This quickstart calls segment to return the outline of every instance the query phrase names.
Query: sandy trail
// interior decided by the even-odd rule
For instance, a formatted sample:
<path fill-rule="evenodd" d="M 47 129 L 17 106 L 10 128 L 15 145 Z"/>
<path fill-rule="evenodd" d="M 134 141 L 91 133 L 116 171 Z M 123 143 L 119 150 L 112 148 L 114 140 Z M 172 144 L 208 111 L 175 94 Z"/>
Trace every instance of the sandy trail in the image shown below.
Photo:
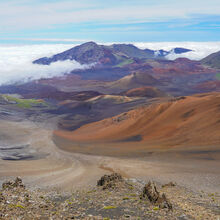
<path fill-rule="evenodd" d="M 215 161 L 186 160 L 182 159 L 176 159 L 170 155 L 170 162 L 166 161 L 162 159 L 152 160 L 151 158 L 135 159 L 123 160 L 123 159 L 111 161 L 107 160 L 103 165 L 103 167 L 119 172 L 123 173 L 130 178 L 134 178 L 134 177 L 146 182 L 150 180 L 153 180 L 160 183 L 165 184 L 171 181 L 175 182 L 179 185 L 196 191 L 201 190 L 211 192 L 220 192 L 220 173 L 218 168 L 220 167 L 220 163 Z"/>
<path fill-rule="evenodd" d="M 35 157 L 34 159 L 26 160 L 0 160 L 0 181 L 16 176 L 21 176 L 28 186 L 45 188 L 52 187 L 67 189 L 73 189 L 80 186 L 87 185 L 91 180 L 95 180 L 103 173 L 102 169 L 97 168 L 92 160 L 85 156 L 78 156 L 59 150 L 54 144 L 51 138 L 52 130 L 44 129 L 33 123 L 28 121 L 20 122 L 13 122 L 1 121 L 0 126 L 0 132 L 5 133 L 5 127 L 7 133 L 11 135 L 8 138 L 10 144 L 21 144 L 28 143 L 35 155 L 40 155 L 40 157 Z"/>
<path fill-rule="evenodd" d="M 126 177 L 137 178 L 143 181 L 154 180 L 162 183 L 166 183 L 170 181 L 174 181 L 183 186 L 196 190 L 206 190 L 212 192 L 220 192 L 220 164 L 219 160 L 206 160 L 187 158 L 173 154 L 155 154 L 147 156 L 143 158 L 120 158 L 101 156 L 86 155 L 63 151 L 56 146 L 52 140 L 52 130 L 42 128 L 42 127 L 29 121 L 19 122 L 13 122 L 1 121 L 0 126 L 0 133 L 8 132 L 12 135 L 7 139 L 14 143 L 21 144 L 28 143 L 35 154 L 42 156 L 27 160 L 0 160 L 0 182 L 15 176 L 21 176 L 24 180 L 27 186 L 35 188 L 49 189 L 53 188 L 65 190 L 73 190 L 80 187 L 94 186 L 98 178 L 102 175 L 113 171 L 122 173 Z"/>

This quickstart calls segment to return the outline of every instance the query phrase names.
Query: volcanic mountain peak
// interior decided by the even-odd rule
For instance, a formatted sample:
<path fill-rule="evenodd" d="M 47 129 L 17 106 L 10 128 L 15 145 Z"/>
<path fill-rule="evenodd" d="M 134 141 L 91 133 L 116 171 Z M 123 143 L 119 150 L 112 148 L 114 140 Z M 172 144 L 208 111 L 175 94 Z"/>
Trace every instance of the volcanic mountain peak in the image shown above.
<path fill-rule="evenodd" d="M 175 53 L 176 54 L 180 54 L 190 52 L 194 50 L 183 48 L 178 47 L 171 50 L 171 51 Z"/>
<path fill-rule="evenodd" d="M 85 43 L 80 45 L 81 47 L 85 46 L 83 47 L 90 47 L 88 46 L 95 47 L 99 45 L 93 41 L 89 41 L 91 42 L 87 42 Z"/>
<path fill-rule="evenodd" d="M 122 78 L 118 80 L 111 83 L 109 83 L 109 86 L 113 89 L 114 87 L 115 92 L 127 91 L 127 90 L 144 86 L 149 85 L 154 85 L 159 83 L 156 79 L 146 72 L 135 72 Z"/>
<path fill-rule="evenodd" d="M 39 64 L 48 65 L 51 63 L 58 61 L 71 60 L 75 60 L 82 64 L 87 64 L 96 63 L 111 66 L 117 65 L 122 66 L 126 64 L 129 64 L 133 62 L 135 58 L 142 59 L 150 58 L 154 59 L 167 57 L 166 56 L 171 53 L 176 52 L 179 54 L 182 53 L 189 52 L 190 50 L 182 48 L 175 48 L 170 51 L 145 49 L 143 50 L 131 44 L 114 44 L 109 46 L 99 45 L 91 41 L 75 47 L 61 53 L 55 55 L 51 57 L 44 57 L 37 60 L 33 61 L 34 64 Z"/>
<path fill-rule="evenodd" d="M 44 57 L 34 61 L 33 63 L 37 64 L 41 64 L 48 65 L 51 63 L 58 61 L 69 60 L 75 60 L 80 63 L 83 64 L 89 64 L 98 62 L 103 61 L 103 63 L 115 62 L 116 60 L 115 56 L 111 53 L 111 51 L 99 45 L 94 42 L 88 42 L 81 45 L 72 48 L 68 50 L 48 58 Z"/>

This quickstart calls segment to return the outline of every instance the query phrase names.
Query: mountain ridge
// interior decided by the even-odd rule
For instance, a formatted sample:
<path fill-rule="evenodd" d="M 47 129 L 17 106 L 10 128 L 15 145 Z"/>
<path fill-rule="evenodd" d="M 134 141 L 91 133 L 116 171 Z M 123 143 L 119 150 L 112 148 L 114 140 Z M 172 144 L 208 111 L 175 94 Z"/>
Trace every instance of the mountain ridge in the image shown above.
<path fill-rule="evenodd" d="M 51 57 L 43 57 L 33 61 L 34 64 L 48 65 L 54 62 L 68 60 L 75 60 L 81 64 L 85 64 L 98 63 L 104 65 L 122 65 L 128 63 L 132 63 L 132 59 L 159 59 L 164 58 L 168 55 L 172 53 L 180 54 L 192 51 L 192 50 L 184 48 L 175 48 L 169 51 L 160 50 L 140 49 L 132 44 L 114 44 L 109 46 L 105 45 L 99 45 L 96 43 L 91 41 L 77 46 L 65 51 L 61 53 L 56 54 Z"/>

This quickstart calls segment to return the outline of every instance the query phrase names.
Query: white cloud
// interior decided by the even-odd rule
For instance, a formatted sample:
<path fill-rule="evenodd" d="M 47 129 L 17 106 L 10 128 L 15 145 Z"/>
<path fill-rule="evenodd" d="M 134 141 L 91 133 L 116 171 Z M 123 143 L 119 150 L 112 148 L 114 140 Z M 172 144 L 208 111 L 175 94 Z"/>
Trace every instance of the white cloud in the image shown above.
<path fill-rule="evenodd" d="M 74 69 L 88 68 L 88 66 L 79 64 L 78 62 L 69 60 L 60 62 L 56 62 L 48 66 L 40 65 L 36 64 L 32 64 L 32 61 L 38 58 L 46 56 L 50 56 L 57 53 L 61 52 L 72 47 L 74 45 L 66 45 L 59 44 L 55 45 L 39 45 L 17 46 L 0 46 L 0 85 L 5 84 L 13 83 L 15 82 L 32 80 L 33 79 L 48 78 L 56 76 L 60 76 L 64 74 L 69 72 Z"/>
<path fill-rule="evenodd" d="M 133 43 L 138 47 L 143 49 L 147 48 L 155 50 L 163 49 L 166 50 L 170 50 L 176 47 L 180 47 L 193 50 L 194 51 L 182 54 L 170 54 L 167 58 L 172 60 L 177 58 L 180 57 L 184 57 L 195 60 L 199 60 L 207 56 L 212 53 L 219 51 L 220 51 L 220 42 L 163 42 L 149 43 L 142 42 L 138 43 Z"/>
<path fill-rule="evenodd" d="M 14 1 L 0 2 L 0 30 L 4 31 L 7 30 L 15 30 L 27 28 L 46 27 L 50 27 L 50 25 L 64 24 L 86 22 L 114 22 L 118 23 L 129 22 L 136 22 L 161 21 L 165 21 L 168 19 L 175 19 L 182 18 L 189 19 L 194 15 L 219 15 L 220 13 L 219 0 L 208 0 L 210 1 L 193 0 L 177 1 L 171 0 L 163 1 L 165 0 L 151 1 L 139 1 L 135 0 L 129 1 L 117 1 L 113 0 L 111 4 L 96 0 L 92 1 L 84 0 L 79 3 L 78 1 L 70 1 L 66 0 L 53 2 L 41 1 L 37 2 L 32 0 L 27 1 L 15 0 Z"/>

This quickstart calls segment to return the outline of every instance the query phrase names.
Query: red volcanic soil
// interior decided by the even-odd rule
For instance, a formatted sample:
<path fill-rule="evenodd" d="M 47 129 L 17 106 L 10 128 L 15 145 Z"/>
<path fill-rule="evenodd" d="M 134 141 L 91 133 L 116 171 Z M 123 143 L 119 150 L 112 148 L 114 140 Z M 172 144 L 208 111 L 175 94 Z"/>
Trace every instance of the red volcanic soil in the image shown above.
<path fill-rule="evenodd" d="M 80 76 L 75 74 L 70 74 L 68 75 L 67 75 L 59 77 L 55 77 L 48 79 L 43 79 L 39 80 L 38 79 L 39 83 L 49 85 L 60 88 L 65 87 L 63 88 L 67 87 L 80 86 L 86 84 L 92 84 L 96 82 L 97 81 L 91 80 L 82 80 Z"/>
<path fill-rule="evenodd" d="M 220 81 L 218 80 L 214 81 L 210 81 L 198 84 L 195 88 L 201 91 L 209 92 L 214 90 L 216 91 L 220 91 Z"/>
<path fill-rule="evenodd" d="M 92 123 L 85 125 L 78 129 L 72 132 L 68 132 L 59 130 L 54 132 L 55 136 L 77 143 L 99 143 L 106 144 L 111 143 L 115 145 L 120 143 L 126 147 L 132 144 L 132 147 L 142 145 L 143 150 L 150 145 L 164 149 L 179 147 L 187 147 L 191 146 L 195 147 L 200 146 L 220 146 L 220 93 L 209 93 L 178 98 L 159 104 L 153 104 L 147 107 L 142 107 L 119 115 L 115 117 Z"/>
<path fill-rule="evenodd" d="M 147 72 L 151 73 L 153 77 L 159 78 L 164 76 L 166 77 L 178 75 L 195 74 L 199 74 L 208 73 L 208 74 L 212 73 L 216 73 L 216 70 L 210 68 L 204 67 L 206 66 L 201 65 L 201 63 L 197 61 L 193 61 L 186 58 L 179 58 L 173 61 L 167 60 L 152 60 L 146 61 L 149 63 L 148 64 L 152 66 L 152 68 L 147 70 Z"/>
<path fill-rule="evenodd" d="M 122 93 L 122 95 L 124 95 L 130 97 L 147 97 L 152 98 L 159 97 L 163 97 L 167 96 L 166 93 L 163 92 L 155 87 L 147 86 L 145 87 L 131 89 L 127 91 Z"/>
<path fill-rule="evenodd" d="M 116 81 L 112 82 L 111 81 L 108 85 L 112 90 L 113 91 L 124 91 L 135 88 L 142 87 L 147 85 L 148 86 L 154 85 L 160 83 L 156 79 L 146 72 L 135 72 L 122 78 Z"/>

